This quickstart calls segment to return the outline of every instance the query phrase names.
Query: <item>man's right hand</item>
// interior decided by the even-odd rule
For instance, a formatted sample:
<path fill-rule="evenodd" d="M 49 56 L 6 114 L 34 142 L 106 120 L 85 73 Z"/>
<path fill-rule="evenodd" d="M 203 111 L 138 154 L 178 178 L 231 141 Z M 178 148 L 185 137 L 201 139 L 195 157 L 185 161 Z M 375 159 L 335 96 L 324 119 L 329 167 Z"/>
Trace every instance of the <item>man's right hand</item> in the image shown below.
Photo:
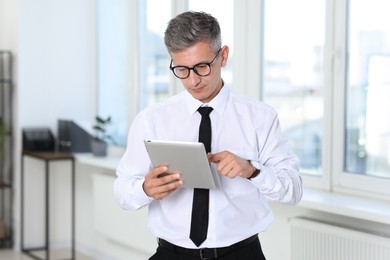
<path fill-rule="evenodd" d="M 157 200 L 161 200 L 174 191 L 184 183 L 179 173 L 168 172 L 168 166 L 159 166 L 150 171 L 145 177 L 145 182 L 144 180 L 143 187 L 144 191 L 148 196 L 153 198 Z"/>

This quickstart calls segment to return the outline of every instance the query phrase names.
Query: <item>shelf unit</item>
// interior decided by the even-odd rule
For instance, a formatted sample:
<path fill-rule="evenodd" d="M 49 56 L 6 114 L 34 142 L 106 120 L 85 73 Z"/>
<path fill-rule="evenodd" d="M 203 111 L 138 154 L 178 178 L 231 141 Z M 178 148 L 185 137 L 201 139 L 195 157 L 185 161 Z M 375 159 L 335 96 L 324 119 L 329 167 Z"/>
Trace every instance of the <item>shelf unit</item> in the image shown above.
<path fill-rule="evenodd" d="M 13 143 L 12 145 L 13 138 L 12 125 L 13 121 L 12 116 L 12 94 L 13 82 L 12 77 L 13 73 L 12 69 L 13 63 L 13 57 L 11 52 L 0 50 L 0 248 L 9 248 L 13 246 L 13 176 Z"/>

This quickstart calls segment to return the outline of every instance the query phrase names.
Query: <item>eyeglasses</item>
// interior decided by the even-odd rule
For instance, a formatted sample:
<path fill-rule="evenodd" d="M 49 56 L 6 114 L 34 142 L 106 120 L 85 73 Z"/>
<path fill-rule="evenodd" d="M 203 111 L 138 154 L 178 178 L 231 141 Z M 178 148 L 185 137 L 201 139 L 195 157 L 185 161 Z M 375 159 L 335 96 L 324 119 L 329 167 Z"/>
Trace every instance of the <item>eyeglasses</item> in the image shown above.
<path fill-rule="evenodd" d="M 219 49 L 214 58 L 210 62 L 206 63 L 199 63 L 195 65 L 191 68 L 184 66 L 176 66 L 172 67 L 173 60 L 171 60 L 170 67 L 170 68 L 175 76 L 180 79 L 184 79 L 188 78 L 190 74 L 190 70 L 193 70 L 196 75 L 203 77 L 208 76 L 211 72 L 211 66 L 212 64 L 218 56 L 222 48 L 220 49 Z"/>

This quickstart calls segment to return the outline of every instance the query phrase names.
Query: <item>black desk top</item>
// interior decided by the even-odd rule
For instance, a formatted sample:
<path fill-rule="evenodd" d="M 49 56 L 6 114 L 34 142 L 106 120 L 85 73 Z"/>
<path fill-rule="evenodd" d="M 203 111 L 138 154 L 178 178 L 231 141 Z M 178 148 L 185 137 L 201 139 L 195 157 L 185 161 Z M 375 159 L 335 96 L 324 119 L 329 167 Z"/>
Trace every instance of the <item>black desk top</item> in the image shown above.
<path fill-rule="evenodd" d="M 73 160 L 74 158 L 73 154 L 68 152 L 64 152 L 46 151 L 23 151 L 23 155 L 27 155 L 32 157 L 44 160 L 64 160 L 68 159 Z"/>

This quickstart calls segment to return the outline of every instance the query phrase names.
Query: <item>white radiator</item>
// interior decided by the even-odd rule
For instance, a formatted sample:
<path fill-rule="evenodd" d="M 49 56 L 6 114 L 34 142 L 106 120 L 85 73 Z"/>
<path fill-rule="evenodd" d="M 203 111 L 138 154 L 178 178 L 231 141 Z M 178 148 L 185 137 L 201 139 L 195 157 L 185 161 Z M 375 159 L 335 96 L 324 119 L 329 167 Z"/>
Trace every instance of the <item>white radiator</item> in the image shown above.
<path fill-rule="evenodd" d="M 383 236 L 359 231 L 351 229 L 323 223 L 312 220 L 301 218 L 290 218 L 291 228 L 291 242 L 292 260 L 380 260 L 390 260 L 390 238 Z"/>

